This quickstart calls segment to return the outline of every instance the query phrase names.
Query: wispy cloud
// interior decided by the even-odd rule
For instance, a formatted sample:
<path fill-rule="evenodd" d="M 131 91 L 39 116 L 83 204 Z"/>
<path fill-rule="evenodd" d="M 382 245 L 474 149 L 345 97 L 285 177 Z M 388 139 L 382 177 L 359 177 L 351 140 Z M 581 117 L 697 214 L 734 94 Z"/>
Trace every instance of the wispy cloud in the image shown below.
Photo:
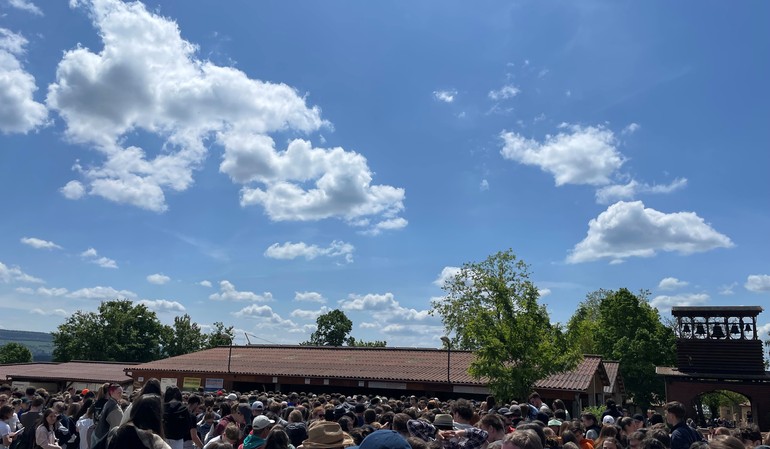
<path fill-rule="evenodd" d="M 439 90 L 432 92 L 435 100 L 447 103 L 452 103 L 455 99 L 456 94 L 457 96 L 457 91 L 453 89 L 447 90 Z"/>
<path fill-rule="evenodd" d="M 54 249 L 61 249 L 63 248 L 54 242 L 32 237 L 24 237 L 20 239 L 21 243 L 27 245 L 36 249 L 45 249 L 49 250 Z"/>

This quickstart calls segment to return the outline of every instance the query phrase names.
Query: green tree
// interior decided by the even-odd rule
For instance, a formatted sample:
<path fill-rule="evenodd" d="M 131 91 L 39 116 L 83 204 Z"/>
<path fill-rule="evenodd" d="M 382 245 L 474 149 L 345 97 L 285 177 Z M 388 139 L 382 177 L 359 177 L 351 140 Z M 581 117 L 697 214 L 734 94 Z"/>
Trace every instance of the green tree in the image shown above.
<path fill-rule="evenodd" d="M 658 311 L 650 306 L 647 301 L 648 292 L 642 291 L 636 296 L 624 287 L 616 291 L 602 290 L 589 294 L 586 301 L 579 306 L 568 325 L 568 337 L 573 341 L 594 343 L 592 352 L 610 360 L 620 361 L 620 372 L 627 390 L 637 405 L 647 408 L 653 400 L 665 397 L 663 380 L 655 374 L 655 366 L 671 366 L 675 361 L 675 334 L 671 328 L 662 323 Z M 591 346 L 585 343 L 581 349 Z M 584 322 L 592 320 L 593 324 L 588 324 Z"/>
<path fill-rule="evenodd" d="M 342 346 L 348 339 L 348 334 L 351 332 L 353 324 L 343 311 L 336 309 L 320 315 L 316 320 L 317 328 L 310 336 L 310 340 L 301 344 L 315 346 Z"/>
<path fill-rule="evenodd" d="M 454 347 L 474 351 L 476 356 L 469 369 L 469 373 L 476 378 L 487 378 L 490 389 L 495 396 L 504 400 L 525 398 L 529 394 L 534 383 L 552 374 L 572 369 L 580 359 L 580 354 L 568 343 L 559 325 L 551 325 L 545 306 L 538 303 L 539 295 L 538 290 L 530 280 L 529 267 L 509 250 L 491 256 L 481 263 L 465 263 L 459 273 L 448 280 L 443 287 L 447 294 L 445 298 L 432 301 L 432 313 L 440 315 Z"/>
<path fill-rule="evenodd" d="M 205 347 L 212 348 L 219 346 L 231 346 L 234 338 L 234 327 L 230 326 L 226 327 L 222 322 L 215 322 L 213 325 L 213 329 L 207 336 Z"/>
<path fill-rule="evenodd" d="M 379 340 L 371 341 L 364 341 L 351 336 L 346 339 L 346 345 L 352 347 L 387 347 L 387 342 Z"/>
<path fill-rule="evenodd" d="M 171 357 L 195 352 L 202 349 L 207 346 L 208 341 L 208 336 L 203 333 L 199 325 L 193 322 L 188 314 L 174 318 L 174 325 L 165 327 L 161 343 L 167 356 Z"/>
<path fill-rule="evenodd" d="M 97 313 L 93 312 L 86 313 L 79 311 L 74 314 L 53 333 L 54 347 L 53 355 L 55 361 L 67 361 L 75 359 L 85 360 L 145 362 L 162 358 L 161 337 L 164 333 L 164 328 L 153 311 L 141 304 L 134 305 L 130 300 L 123 299 L 101 302 Z"/>
<path fill-rule="evenodd" d="M 0 346 L 0 364 L 25 363 L 32 362 L 32 353 L 27 347 L 19 343 L 13 342 Z"/>

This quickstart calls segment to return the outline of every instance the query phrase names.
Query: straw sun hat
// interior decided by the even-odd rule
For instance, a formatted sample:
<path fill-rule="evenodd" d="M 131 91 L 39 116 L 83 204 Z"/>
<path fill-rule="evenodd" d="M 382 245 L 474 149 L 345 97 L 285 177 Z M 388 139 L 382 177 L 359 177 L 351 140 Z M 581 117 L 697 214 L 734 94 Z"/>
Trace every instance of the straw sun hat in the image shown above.
<path fill-rule="evenodd" d="M 307 449 L 329 449 L 346 447 L 354 445 L 354 439 L 348 434 L 343 431 L 338 423 L 330 421 L 319 421 L 308 429 L 308 438 L 302 442 L 300 448 Z"/>

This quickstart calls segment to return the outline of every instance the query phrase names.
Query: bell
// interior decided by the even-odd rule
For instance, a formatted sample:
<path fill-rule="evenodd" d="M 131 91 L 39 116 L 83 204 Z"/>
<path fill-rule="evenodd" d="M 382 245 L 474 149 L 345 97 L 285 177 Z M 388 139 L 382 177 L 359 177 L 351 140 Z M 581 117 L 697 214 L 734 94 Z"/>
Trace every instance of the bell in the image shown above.
<path fill-rule="evenodd" d="M 751 324 L 748 324 L 748 322 L 745 326 L 745 330 L 746 332 L 750 332 L 752 329 Z"/>
<path fill-rule="evenodd" d="M 730 329 L 730 334 L 735 335 L 737 335 L 741 333 L 741 332 L 737 324 L 733 323 Z"/>
<path fill-rule="evenodd" d="M 722 325 L 715 325 L 713 329 L 712 336 L 717 339 L 720 339 L 725 337 L 723 330 L 721 326 Z"/>
<path fill-rule="evenodd" d="M 684 324 L 683 329 L 682 328 L 683 333 L 689 334 L 691 331 L 689 324 Z"/>
<path fill-rule="evenodd" d="M 698 335 L 705 335 L 706 332 L 705 331 L 703 324 L 698 323 L 696 326 L 696 332 L 694 332 Z"/>

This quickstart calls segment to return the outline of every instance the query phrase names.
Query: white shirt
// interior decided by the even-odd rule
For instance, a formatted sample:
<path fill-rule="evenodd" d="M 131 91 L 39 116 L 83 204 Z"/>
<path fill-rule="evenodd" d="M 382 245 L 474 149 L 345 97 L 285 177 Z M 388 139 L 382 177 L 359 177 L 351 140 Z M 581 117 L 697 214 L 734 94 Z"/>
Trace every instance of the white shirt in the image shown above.
<path fill-rule="evenodd" d="M 79 449 L 89 449 L 89 445 L 88 430 L 92 427 L 94 423 L 93 419 L 88 418 L 84 415 L 78 420 L 76 424 L 76 428 L 80 436 L 80 443 Z"/>
<path fill-rule="evenodd" d="M 0 420 L 0 448 L 6 448 L 6 447 L 3 443 L 3 438 L 7 435 L 11 433 L 11 428 L 8 423 L 2 420 Z"/>

